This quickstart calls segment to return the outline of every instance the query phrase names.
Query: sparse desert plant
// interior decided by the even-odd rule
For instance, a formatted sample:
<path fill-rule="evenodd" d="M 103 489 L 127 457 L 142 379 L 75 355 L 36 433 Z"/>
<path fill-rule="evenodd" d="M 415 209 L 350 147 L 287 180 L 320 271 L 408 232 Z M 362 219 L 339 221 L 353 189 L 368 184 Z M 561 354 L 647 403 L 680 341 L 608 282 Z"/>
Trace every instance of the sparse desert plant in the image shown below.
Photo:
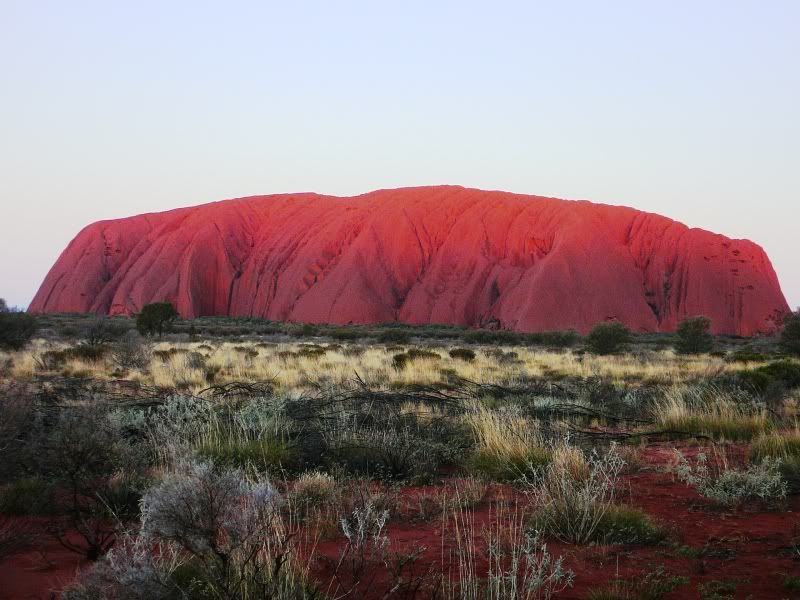
<path fill-rule="evenodd" d="M 172 304 L 167 302 L 146 304 L 136 318 L 136 327 L 140 334 L 145 335 L 152 335 L 156 334 L 160 336 L 169 330 L 178 317 L 178 313 Z"/>
<path fill-rule="evenodd" d="M 85 326 L 82 332 L 83 344 L 90 346 L 105 346 L 119 339 L 129 331 L 128 325 L 123 322 L 111 319 L 105 316 L 99 315 L 93 317 L 89 323 Z"/>
<path fill-rule="evenodd" d="M 216 469 L 207 463 L 192 463 L 182 466 L 181 471 L 168 476 L 145 494 L 142 504 L 143 533 L 152 539 L 177 545 L 195 564 L 197 575 L 192 585 L 200 584 L 203 590 L 213 598 L 299 598 L 304 584 L 294 559 L 293 534 L 287 530 L 278 510 L 279 496 L 266 479 L 248 480 L 240 470 Z"/>
<path fill-rule="evenodd" d="M 321 471 L 317 470 L 301 474 L 295 481 L 292 487 L 291 496 L 294 503 L 302 507 L 313 506 L 329 503 L 335 500 L 341 491 L 340 485 L 333 476 Z"/>
<path fill-rule="evenodd" d="M 781 477 L 779 460 L 767 457 L 758 463 L 752 463 L 744 469 L 727 468 L 723 466 L 716 468 L 711 467 L 705 453 L 698 453 L 695 464 L 691 464 L 681 452 L 676 450 L 676 474 L 680 480 L 696 489 L 702 495 L 721 505 L 735 507 L 748 500 L 760 500 L 768 504 L 773 504 L 785 498 L 787 491 L 787 484 Z"/>
<path fill-rule="evenodd" d="M 696 316 L 684 320 L 679 323 L 676 332 L 676 351 L 681 354 L 698 354 L 710 352 L 714 349 L 714 338 L 710 332 L 711 326 L 711 321 L 708 317 L 702 316 Z"/>
<path fill-rule="evenodd" d="M 626 328 L 624 324 L 618 321 L 611 321 L 596 325 L 591 331 L 586 339 L 587 348 L 594 354 L 605 355 L 614 354 L 622 351 L 632 342 L 632 336 L 630 331 Z"/>
<path fill-rule="evenodd" d="M 790 313 L 785 316 L 780 341 L 782 349 L 786 352 L 800 357 L 800 310 L 793 313 Z"/>
<path fill-rule="evenodd" d="M 540 533 L 526 528 L 524 512 L 517 506 L 512 508 L 498 505 L 492 514 L 488 526 L 484 527 L 481 537 L 487 541 L 485 549 L 476 544 L 476 526 L 473 512 L 462 506 L 455 506 L 450 519 L 456 544 L 456 558 L 458 566 L 458 580 L 453 583 L 450 598 L 462 600 L 532 600 L 547 599 L 571 586 L 575 577 L 574 572 L 565 568 L 563 558 L 552 556 Z M 477 566 L 483 553 L 488 556 L 488 572 L 484 578 Z"/>
<path fill-rule="evenodd" d="M 533 525 L 536 530 L 568 543 L 583 544 L 596 540 L 598 528 L 611 510 L 616 498 L 618 481 L 625 464 L 613 444 L 605 453 L 600 454 L 594 451 L 586 458 L 586 468 L 576 468 L 575 458 L 560 462 L 553 461 L 546 469 L 538 470 L 531 476 L 524 479 L 524 487 L 534 498 L 536 510 L 533 516 Z"/>
<path fill-rule="evenodd" d="M 120 337 L 111 347 L 111 360 L 116 367 L 123 370 L 143 370 L 147 368 L 152 357 L 150 346 L 142 339 L 140 334 L 135 331 L 129 331 Z"/>

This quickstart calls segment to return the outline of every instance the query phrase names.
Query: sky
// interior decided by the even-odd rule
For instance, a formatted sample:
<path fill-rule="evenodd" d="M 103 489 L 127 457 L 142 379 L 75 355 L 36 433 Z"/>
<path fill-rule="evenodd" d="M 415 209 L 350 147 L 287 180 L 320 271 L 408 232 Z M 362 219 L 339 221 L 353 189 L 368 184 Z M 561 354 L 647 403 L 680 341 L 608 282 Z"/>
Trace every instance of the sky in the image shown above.
<path fill-rule="evenodd" d="M 411 185 L 450 184 L 633 206 L 732 237 L 750 239 L 767 249 L 791 307 L 800 306 L 800 258 L 797 249 L 800 203 L 800 1 L 693 1 L 424 2 L 269 2 L 0 0 L 0 295 L 13 305 L 27 306 L 56 257 L 83 226 L 95 221 L 249 195 L 309 191 L 340 195 Z"/>

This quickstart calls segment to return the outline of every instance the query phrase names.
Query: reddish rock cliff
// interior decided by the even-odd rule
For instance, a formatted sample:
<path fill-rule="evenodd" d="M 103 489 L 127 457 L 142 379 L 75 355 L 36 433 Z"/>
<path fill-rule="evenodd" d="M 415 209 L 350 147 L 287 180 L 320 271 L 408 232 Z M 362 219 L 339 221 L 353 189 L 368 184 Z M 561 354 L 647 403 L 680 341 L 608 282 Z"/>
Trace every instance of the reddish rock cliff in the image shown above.
<path fill-rule="evenodd" d="M 231 315 L 306 322 L 371 323 L 394 321 L 485 326 L 490 324 L 523 332 L 574 328 L 584 333 L 598 322 L 617 317 L 635 331 L 671 331 L 684 316 L 709 315 L 717 333 L 750 335 L 774 329 L 778 316 L 789 310 L 768 257 L 758 245 L 685 226 L 664 217 L 627 208 L 448 186 L 383 190 L 351 198 L 301 194 L 250 197 L 89 225 L 73 240 L 50 271 L 30 307 L 30 312 L 85 312 L 131 314 L 153 301 L 172 301 L 183 316 Z"/>

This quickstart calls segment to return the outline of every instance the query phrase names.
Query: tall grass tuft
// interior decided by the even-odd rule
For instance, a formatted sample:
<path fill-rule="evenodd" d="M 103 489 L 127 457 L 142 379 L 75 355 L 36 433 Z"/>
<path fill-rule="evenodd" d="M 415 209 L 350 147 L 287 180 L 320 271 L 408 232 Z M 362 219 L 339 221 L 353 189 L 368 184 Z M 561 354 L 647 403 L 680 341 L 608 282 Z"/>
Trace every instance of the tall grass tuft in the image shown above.
<path fill-rule="evenodd" d="M 700 388 L 672 387 L 666 393 L 663 399 L 655 404 L 653 411 L 654 420 L 664 430 L 704 435 L 719 441 L 748 441 L 771 430 L 773 425 L 768 413 L 763 407 L 740 400 L 716 388 Z"/>
<path fill-rule="evenodd" d="M 479 475 L 494 480 L 511 480 L 522 476 L 531 469 L 546 464 L 551 458 L 551 453 L 545 443 L 537 422 L 528 419 L 511 411 L 503 412 L 490 410 L 482 406 L 478 406 L 464 417 L 474 436 L 476 450 L 469 462 L 470 469 Z"/>

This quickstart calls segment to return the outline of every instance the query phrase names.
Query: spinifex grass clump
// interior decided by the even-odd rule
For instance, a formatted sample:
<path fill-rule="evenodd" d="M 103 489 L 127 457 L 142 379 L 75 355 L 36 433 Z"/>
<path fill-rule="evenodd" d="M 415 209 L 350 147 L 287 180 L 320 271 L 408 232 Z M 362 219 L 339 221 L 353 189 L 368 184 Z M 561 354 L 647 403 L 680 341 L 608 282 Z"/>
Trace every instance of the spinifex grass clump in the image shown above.
<path fill-rule="evenodd" d="M 547 463 L 551 457 L 551 452 L 547 447 L 536 423 L 510 410 L 503 412 L 490 410 L 483 407 L 478 407 L 464 417 L 474 435 L 476 448 L 474 453 L 468 462 L 469 469 L 478 475 L 496 481 L 503 481 L 516 479 L 536 468 Z"/>
<path fill-rule="evenodd" d="M 653 413 L 654 420 L 661 429 L 673 432 L 705 435 L 716 440 L 739 441 L 746 441 L 771 430 L 774 425 L 767 411 L 761 406 L 714 388 L 698 388 L 674 387 L 667 391 L 664 398 L 655 405 Z"/>

